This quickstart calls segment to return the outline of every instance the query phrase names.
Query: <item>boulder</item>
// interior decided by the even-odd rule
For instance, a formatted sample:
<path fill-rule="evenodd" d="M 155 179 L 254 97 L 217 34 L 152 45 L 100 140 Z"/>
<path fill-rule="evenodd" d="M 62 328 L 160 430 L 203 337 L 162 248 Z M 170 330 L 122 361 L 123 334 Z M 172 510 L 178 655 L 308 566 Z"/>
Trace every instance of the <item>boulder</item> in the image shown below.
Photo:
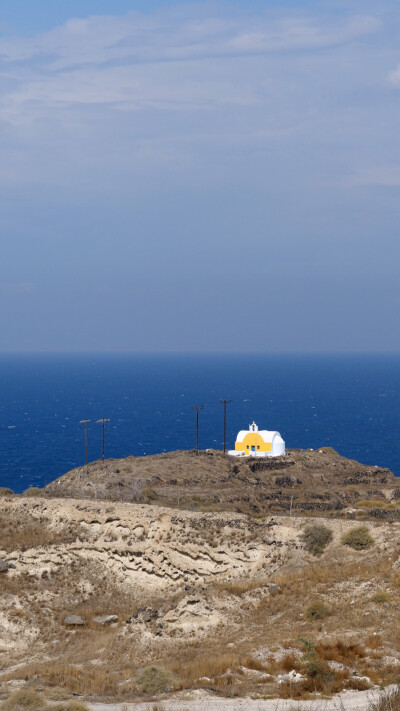
<path fill-rule="evenodd" d="M 105 626 L 119 622 L 118 621 L 118 616 L 116 615 L 101 615 L 93 618 L 93 622 L 100 625 Z"/>
<path fill-rule="evenodd" d="M 82 616 L 78 615 L 69 615 L 64 618 L 64 623 L 65 625 L 74 626 L 81 626 L 86 624 L 86 620 L 87 619 Z"/>
<path fill-rule="evenodd" d="M 0 573 L 5 573 L 7 572 L 9 568 L 9 564 L 5 561 L 4 560 L 0 560 Z"/>

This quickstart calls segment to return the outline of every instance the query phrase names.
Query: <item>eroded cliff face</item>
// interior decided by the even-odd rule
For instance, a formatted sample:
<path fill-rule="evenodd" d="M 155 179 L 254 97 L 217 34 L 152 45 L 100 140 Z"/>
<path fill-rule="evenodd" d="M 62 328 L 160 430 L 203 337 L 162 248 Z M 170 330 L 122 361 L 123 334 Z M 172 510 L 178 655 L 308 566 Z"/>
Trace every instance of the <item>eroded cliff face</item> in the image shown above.
<path fill-rule="evenodd" d="M 339 512 L 365 499 L 391 503 L 400 500 L 400 482 L 389 470 L 376 466 L 369 466 L 344 458 L 330 448 L 315 450 L 288 450 L 286 457 L 259 459 L 245 459 L 233 458 L 216 451 L 202 452 L 175 452 L 145 457 L 130 457 L 126 459 L 92 463 L 88 466 L 75 469 L 48 485 L 45 490 L 49 495 L 81 497 L 137 502 L 151 502 L 186 509 L 227 510 L 257 514 L 293 512 Z M 383 516 L 384 507 L 377 506 L 375 515 Z"/>
<path fill-rule="evenodd" d="M 260 519 L 232 512 L 191 512 L 150 505 L 46 497 L 30 498 L 5 496 L 1 500 L 0 522 L 1 598 L 0 621 L 0 685 L 31 678 L 91 695 L 126 697 L 137 692 L 136 680 L 140 669 L 149 664 L 161 665 L 185 688 L 214 688 L 231 693 L 233 684 L 238 693 L 277 693 L 280 675 L 302 655 L 300 637 L 326 646 L 324 654 L 332 654 L 338 643 L 350 680 L 354 670 L 389 682 L 398 670 L 398 622 L 400 566 L 400 523 L 366 521 L 372 544 L 360 551 L 343 544 L 342 536 L 360 524 L 351 520 L 272 515 Z M 307 526 L 324 523 L 332 535 L 319 558 L 306 550 L 303 535 Z M 316 601 L 318 616 L 309 610 Z"/>

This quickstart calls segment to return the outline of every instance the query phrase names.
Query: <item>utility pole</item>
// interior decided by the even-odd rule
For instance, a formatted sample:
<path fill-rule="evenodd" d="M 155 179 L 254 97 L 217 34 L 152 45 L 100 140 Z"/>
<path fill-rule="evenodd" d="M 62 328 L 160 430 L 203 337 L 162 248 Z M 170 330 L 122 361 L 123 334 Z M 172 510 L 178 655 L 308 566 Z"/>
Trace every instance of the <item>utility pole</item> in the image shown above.
<path fill-rule="evenodd" d="M 111 420 L 106 418 L 102 418 L 98 420 L 97 419 L 97 423 L 102 423 L 102 459 L 104 463 L 105 455 L 105 423 L 110 421 Z"/>
<path fill-rule="evenodd" d="M 90 419 L 85 419 L 80 421 L 81 424 L 84 424 L 84 430 L 85 450 L 85 457 L 86 465 L 88 465 L 88 452 L 87 433 L 87 423 L 91 421 Z"/>
<path fill-rule="evenodd" d="M 226 399 L 218 401 L 222 404 L 224 404 L 224 451 L 223 449 L 225 455 L 226 452 L 226 405 L 231 403 L 233 401 L 231 400 L 224 400 Z"/>
<path fill-rule="evenodd" d="M 203 406 L 192 406 L 192 410 L 196 410 L 196 452 L 198 455 L 199 447 L 198 449 L 199 423 L 199 411 L 203 409 L 205 407 Z"/>

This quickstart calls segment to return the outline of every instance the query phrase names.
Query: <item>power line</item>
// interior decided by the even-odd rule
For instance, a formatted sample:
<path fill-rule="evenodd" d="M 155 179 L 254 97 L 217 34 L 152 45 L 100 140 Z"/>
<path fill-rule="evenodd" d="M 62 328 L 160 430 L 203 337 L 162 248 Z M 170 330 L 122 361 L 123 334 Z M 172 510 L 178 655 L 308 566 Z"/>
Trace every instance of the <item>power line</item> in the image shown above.
<path fill-rule="evenodd" d="M 224 400 L 226 399 L 218 401 L 222 404 L 224 404 L 224 451 L 223 449 L 225 455 L 226 452 L 226 405 L 231 403 L 233 401 L 231 400 Z"/>
<path fill-rule="evenodd" d="M 79 422 L 84 425 L 84 430 L 85 450 L 85 457 L 86 465 L 88 465 L 88 451 L 87 432 L 87 423 L 91 421 L 90 419 L 84 419 Z"/>
<path fill-rule="evenodd" d="M 192 410 L 196 410 L 196 452 L 198 455 L 199 447 L 198 449 L 199 431 L 199 411 L 205 408 L 204 407 L 203 405 L 201 406 L 192 406 Z"/>

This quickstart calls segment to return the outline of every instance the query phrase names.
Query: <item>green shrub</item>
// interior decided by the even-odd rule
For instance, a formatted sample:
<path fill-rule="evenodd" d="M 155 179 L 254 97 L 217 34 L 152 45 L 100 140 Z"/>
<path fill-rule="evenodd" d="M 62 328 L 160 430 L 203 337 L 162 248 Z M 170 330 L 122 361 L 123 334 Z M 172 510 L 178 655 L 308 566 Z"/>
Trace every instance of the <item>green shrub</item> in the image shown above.
<path fill-rule="evenodd" d="M 310 603 L 305 612 L 305 616 L 310 620 L 321 620 L 331 615 L 331 609 L 328 607 L 321 601 L 316 600 Z"/>
<path fill-rule="evenodd" d="M 37 496 L 41 494 L 42 493 L 42 489 L 38 487 L 30 487 L 23 492 L 23 496 Z"/>
<path fill-rule="evenodd" d="M 26 689 L 21 689 L 14 692 L 4 701 L 0 705 L 0 711 L 41 711 L 47 707 L 47 703 L 40 694 L 28 688 Z"/>
<path fill-rule="evenodd" d="M 149 487 L 143 489 L 143 494 L 145 498 L 145 502 L 148 503 L 153 501 L 157 499 L 158 498 L 157 494 L 155 490 Z"/>
<path fill-rule="evenodd" d="M 321 556 L 326 547 L 331 541 L 333 537 L 332 531 L 323 524 L 313 524 L 307 526 L 304 531 L 301 538 L 304 543 L 305 550 L 311 553 L 315 556 Z"/>
<path fill-rule="evenodd" d="M 151 694 L 168 690 L 171 686 L 172 680 L 170 673 L 163 669 L 155 666 L 148 666 L 140 674 L 137 680 L 137 683 L 142 693 Z"/>
<path fill-rule="evenodd" d="M 390 601 L 390 596 L 384 591 L 378 591 L 372 596 L 371 601 L 378 604 L 383 604 Z"/>
<path fill-rule="evenodd" d="M 374 540 L 369 533 L 369 529 L 365 526 L 360 526 L 352 529 L 342 536 L 341 542 L 345 545 L 349 546 L 354 549 L 359 551 L 368 549 L 374 544 Z"/>
<path fill-rule="evenodd" d="M 329 679 L 334 678 L 334 674 L 330 669 L 326 662 L 319 657 L 316 651 L 314 643 L 311 642 L 304 639 L 300 639 L 305 648 L 304 654 L 300 660 L 303 666 L 302 671 L 311 679 Z"/>

